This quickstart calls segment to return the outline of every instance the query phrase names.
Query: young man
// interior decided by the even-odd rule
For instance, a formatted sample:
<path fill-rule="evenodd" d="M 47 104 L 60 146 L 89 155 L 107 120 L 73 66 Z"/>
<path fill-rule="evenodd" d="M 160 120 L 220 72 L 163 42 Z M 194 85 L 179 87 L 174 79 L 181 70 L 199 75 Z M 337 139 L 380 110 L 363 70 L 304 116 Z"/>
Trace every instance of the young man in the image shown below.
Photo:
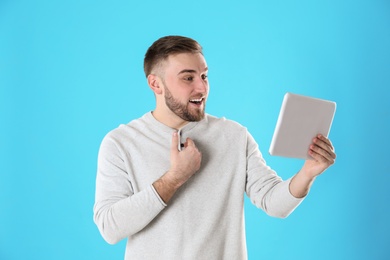
<path fill-rule="evenodd" d="M 233 121 L 205 114 L 205 107 L 209 91 L 207 75 L 208 68 L 200 45 L 192 39 L 178 36 L 168 36 L 157 40 L 148 50 L 145 56 L 144 67 L 148 85 L 155 94 L 156 104 L 155 110 L 108 133 L 102 142 L 99 153 L 96 186 L 96 199 L 94 209 L 94 219 L 102 235 L 107 242 L 112 244 L 128 237 L 125 259 L 247 259 L 243 210 L 245 192 L 254 204 L 272 216 L 285 218 L 295 209 L 307 194 L 315 178 L 333 164 L 336 156 L 331 141 L 320 135 L 314 138 L 308 152 L 313 159 L 305 162 L 301 170 L 291 179 L 284 181 L 271 169 L 266 165 L 255 141 L 246 128 Z"/>

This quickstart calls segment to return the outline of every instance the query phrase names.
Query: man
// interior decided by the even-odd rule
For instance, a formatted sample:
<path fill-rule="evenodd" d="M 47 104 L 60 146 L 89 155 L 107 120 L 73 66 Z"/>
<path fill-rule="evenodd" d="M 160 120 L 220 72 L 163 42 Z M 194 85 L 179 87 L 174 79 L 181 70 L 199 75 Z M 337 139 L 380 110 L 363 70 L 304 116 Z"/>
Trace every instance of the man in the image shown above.
<path fill-rule="evenodd" d="M 145 56 L 144 67 L 148 85 L 155 94 L 156 104 L 154 111 L 146 113 L 143 117 L 121 126 L 107 134 L 103 141 L 99 152 L 94 219 L 102 235 L 107 242 L 112 244 L 128 237 L 125 259 L 247 259 L 243 208 L 245 191 L 254 204 L 272 216 L 285 218 L 296 208 L 306 195 L 316 177 L 333 164 L 336 156 L 331 142 L 326 138 L 320 135 L 314 138 L 308 152 L 313 159 L 305 162 L 301 170 L 291 179 L 284 181 L 266 165 L 255 141 L 244 127 L 235 122 L 205 114 L 205 107 L 209 91 L 209 86 L 207 76 L 208 68 L 200 45 L 192 39 L 178 36 L 168 36 L 158 40 L 150 46 Z"/>

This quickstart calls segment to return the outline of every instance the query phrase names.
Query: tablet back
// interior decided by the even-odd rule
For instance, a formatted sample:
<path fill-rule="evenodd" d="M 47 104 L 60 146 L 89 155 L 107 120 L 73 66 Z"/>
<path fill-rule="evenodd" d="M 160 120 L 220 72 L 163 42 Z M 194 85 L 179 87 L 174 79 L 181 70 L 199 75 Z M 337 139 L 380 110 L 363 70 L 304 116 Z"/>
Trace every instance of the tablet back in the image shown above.
<path fill-rule="evenodd" d="M 308 154 L 308 150 L 313 138 L 318 134 L 321 134 L 327 137 L 328 136 L 333 119 L 336 107 L 336 103 L 331 101 L 325 100 L 289 93 L 287 93 L 284 98 L 270 147 L 269 152 L 272 155 L 282 156 L 287 157 L 307 159 L 311 158 Z"/>

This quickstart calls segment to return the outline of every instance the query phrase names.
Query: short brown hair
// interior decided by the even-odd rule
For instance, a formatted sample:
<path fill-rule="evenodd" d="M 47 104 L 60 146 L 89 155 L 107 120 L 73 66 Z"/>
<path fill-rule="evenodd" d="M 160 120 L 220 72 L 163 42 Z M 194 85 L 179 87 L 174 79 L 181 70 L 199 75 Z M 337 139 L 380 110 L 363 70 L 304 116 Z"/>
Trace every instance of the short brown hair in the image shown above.
<path fill-rule="evenodd" d="M 169 55 L 175 54 L 186 53 L 199 53 L 203 54 L 201 45 L 196 41 L 190 38 L 181 36 L 166 36 L 159 39 L 152 44 L 148 49 L 145 55 L 144 62 L 144 70 L 146 77 L 150 74 L 156 65 L 165 60 L 169 57 Z"/>

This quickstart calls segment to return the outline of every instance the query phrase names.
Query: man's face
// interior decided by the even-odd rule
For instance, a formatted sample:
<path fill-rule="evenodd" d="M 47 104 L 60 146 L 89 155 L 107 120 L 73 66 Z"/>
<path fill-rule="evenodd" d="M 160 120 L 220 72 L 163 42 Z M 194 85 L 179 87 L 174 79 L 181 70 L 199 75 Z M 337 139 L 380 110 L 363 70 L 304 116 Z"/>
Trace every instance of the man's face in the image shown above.
<path fill-rule="evenodd" d="M 182 119 L 186 121 L 199 121 L 204 118 L 206 100 L 208 95 L 209 88 L 207 76 L 208 71 L 206 62 L 202 54 L 183 53 L 169 56 L 163 67 L 163 79 L 165 103 L 169 110 Z"/>

